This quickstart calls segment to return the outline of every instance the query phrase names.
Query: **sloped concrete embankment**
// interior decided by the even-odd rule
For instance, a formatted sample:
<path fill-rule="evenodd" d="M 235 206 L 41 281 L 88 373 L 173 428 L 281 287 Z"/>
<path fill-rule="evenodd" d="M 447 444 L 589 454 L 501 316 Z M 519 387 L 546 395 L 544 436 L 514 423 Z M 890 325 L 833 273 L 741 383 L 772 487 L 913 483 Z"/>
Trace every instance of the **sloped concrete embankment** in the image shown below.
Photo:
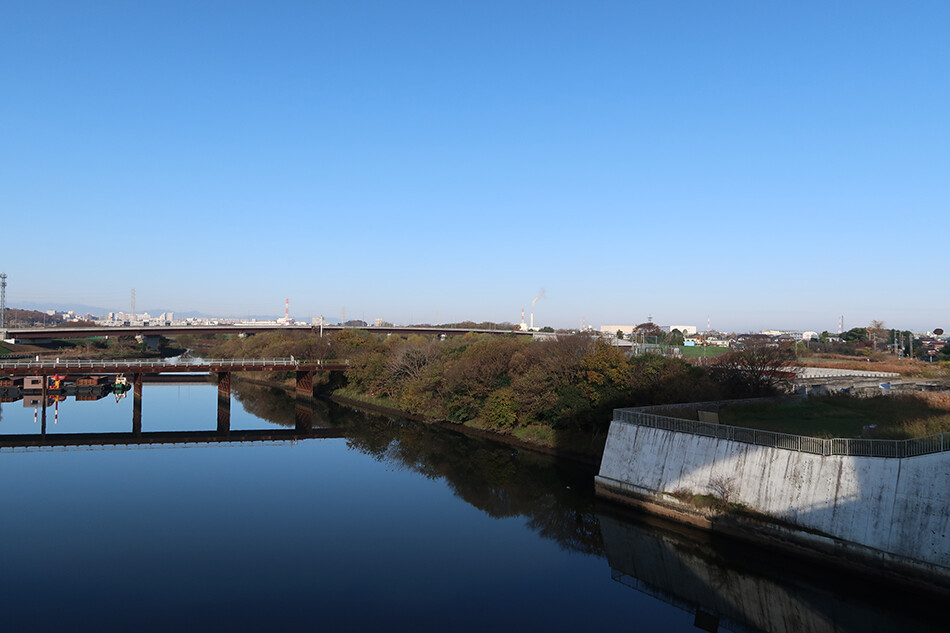
<path fill-rule="evenodd" d="M 902 458 L 885 458 L 814 454 L 661 429 L 616 420 L 612 423 L 596 485 L 600 494 L 704 527 L 750 538 L 767 537 L 781 543 L 847 559 L 902 574 L 909 572 L 950 587 L 950 452 Z M 704 494 L 727 487 L 731 500 L 764 517 L 766 521 L 745 520 L 727 515 L 698 517 L 671 496 L 676 491 Z"/>

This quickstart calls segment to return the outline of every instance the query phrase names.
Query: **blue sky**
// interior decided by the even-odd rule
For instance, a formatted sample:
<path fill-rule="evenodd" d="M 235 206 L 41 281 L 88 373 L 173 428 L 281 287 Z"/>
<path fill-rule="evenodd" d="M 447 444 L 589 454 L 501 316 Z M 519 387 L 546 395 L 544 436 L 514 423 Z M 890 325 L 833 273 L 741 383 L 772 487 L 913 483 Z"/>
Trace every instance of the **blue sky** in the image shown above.
<path fill-rule="evenodd" d="M 0 267 L 9 277 L 8 302 L 74 302 L 126 310 L 134 286 L 139 307 L 223 314 L 279 314 L 289 296 L 292 315 L 384 319 L 398 323 L 470 320 L 516 321 L 542 287 L 546 296 L 535 305 L 536 323 L 562 327 L 654 321 L 735 330 L 770 328 L 835 330 L 841 314 L 848 328 L 883 319 L 889 326 L 923 330 L 949 326 L 947 223 L 950 196 L 950 5 L 938 2 L 592 2 L 5 2 L 0 7 Z"/>

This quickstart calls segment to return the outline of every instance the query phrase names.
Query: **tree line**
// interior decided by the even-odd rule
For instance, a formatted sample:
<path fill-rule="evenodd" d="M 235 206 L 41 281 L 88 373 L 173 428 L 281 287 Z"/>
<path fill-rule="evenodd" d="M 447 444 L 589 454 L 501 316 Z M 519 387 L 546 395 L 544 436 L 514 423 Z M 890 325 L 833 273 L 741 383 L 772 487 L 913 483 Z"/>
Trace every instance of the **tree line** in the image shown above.
<path fill-rule="evenodd" d="M 502 433 L 511 433 L 520 428 L 540 426 L 559 431 L 603 432 L 610 421 L 612 408 L 775 394 L 784 376 L 780 369 L 792 359 L 788 350 L 761 347 L 723 355 L 704 368 L 679 359 L 650 354 L 630 357 L 621 349 L 600 338 L 583 334 L 563 335 L 542 342 L 514 336 L 467 334 L 442 340 L 433 336 L 412 335 L 404 338 L 356 330 L 347 330 L 324 336 L 290 332 L 261 333 L 244 339 L 234 337 L 217 343 L 209 353 L 221 357 L 289 357 L 311 360 L 345 358 L 351 363 L 344 376 L 326 378 L 328 390 L 343 387 L 363 395 L 382 398 L 403 411 L 432 419 L 466 424 Z"/>

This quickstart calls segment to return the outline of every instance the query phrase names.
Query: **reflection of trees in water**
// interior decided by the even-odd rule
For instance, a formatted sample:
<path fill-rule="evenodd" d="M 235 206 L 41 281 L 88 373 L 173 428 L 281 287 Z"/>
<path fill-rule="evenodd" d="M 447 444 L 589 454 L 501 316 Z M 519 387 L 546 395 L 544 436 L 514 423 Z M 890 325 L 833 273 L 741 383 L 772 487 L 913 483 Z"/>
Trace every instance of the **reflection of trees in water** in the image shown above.
<path fill-rule="evenodd" d="M 602 555 L 603 547 L 598 523 L 593 511 L 592 470 L 550 457 L 528 452 L 419 423 L 396 420 L 318 401 L 313 406 L 313 426 L 345 427 L 348 446 L 380 461 L 419 473 L 430 479 L 444 479 L 459 497 L 494 518 L 525 517 L 530 528 L 568 550 Z M 233 384 L 235 396 L 248 413 L 282 426 L 294 427 L 296 402 L 283 389 L 238 381 Z"/>
<path fill-rule="evenodd" d="M 295 416 L 296 402 L 282 387 L 257 384 L 239 380 L 234 380 L 232 384 L 233 393 L 236 399 L 242 406 L 246 412 L 259 418 L 281 426 L 293 428 L 295 424 Z M 323 427 L 330 425 L 324 421 L 329 420 L 328 405 L 321 401 L 316 401 L 311 406 L 313 413 L 313 425 Z"/>
<path fill-rule="evenodd" d="M 286 427 L 293 427 L 295 423 L 295 403 L 293 399 L 287 396 L 282 388 L 275 386 L 265 386 L 238 380 L 234 380 L 231 385 L 235 399 L 240 403 L 246 412 L 264 420 Z"/>
<path fill-rule="evenodd" d="M 588 469 L 565 463 L 550 457 L 526 452 L 417 423 L 389 420 L 375 416 L 366 416 L 358 424 L 348 425 L 347 437 L 350 446 L 379 460 L 415 471 L 433 479 L 445 479 L 457 496 L 494 518 L 526 517 L 528 526 L 544 537 L 554 540 L 568 550 L 600 555 L 603 549 L 598 522 L 593 513 L 592 472 Z"/>

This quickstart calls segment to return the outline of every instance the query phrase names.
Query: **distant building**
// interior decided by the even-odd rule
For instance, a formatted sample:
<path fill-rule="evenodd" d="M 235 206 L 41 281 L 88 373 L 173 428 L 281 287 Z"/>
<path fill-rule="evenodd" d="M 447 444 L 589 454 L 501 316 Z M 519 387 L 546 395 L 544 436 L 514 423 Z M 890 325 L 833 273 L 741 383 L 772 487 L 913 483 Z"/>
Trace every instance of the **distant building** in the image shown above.
<path fill-rule="evenodd" d="M 694 336 L 698 333 L 697 326 L 687 325 L 671 325 L 669 326 L 663 326 L 662 329 L 667 332 L 672 332 L 673 330 L 677 330 L 681 332 L 684 336 Z"/>
<path fill-rule="evenodd" d="M 615 337 L 617 332 L 620 331 L 627 337 L 631 336 L 637 325 L 602 325 L 599 331 L 603 334 L 610 334 Z"/>

